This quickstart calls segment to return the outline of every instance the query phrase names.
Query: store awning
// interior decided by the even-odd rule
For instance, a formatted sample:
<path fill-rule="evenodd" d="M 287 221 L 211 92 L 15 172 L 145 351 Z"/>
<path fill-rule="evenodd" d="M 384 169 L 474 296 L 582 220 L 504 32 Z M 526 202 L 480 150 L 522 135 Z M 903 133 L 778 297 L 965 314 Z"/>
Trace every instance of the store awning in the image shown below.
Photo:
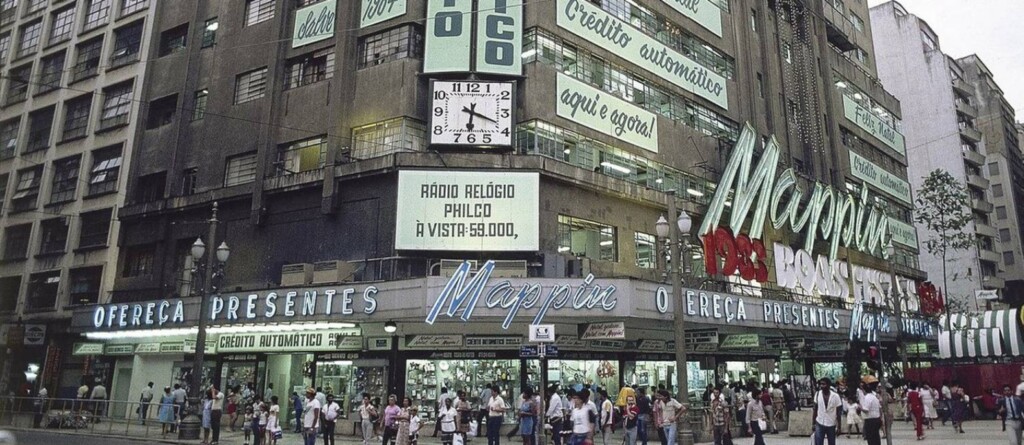
<path fill-rule="evenodd" d="M 940 320 L 939 348 L 940 358 L 958 358 L 1020 356 L 1024 351 L 1024 337 L 1021 333 L 1018 318 L 1018 309 L 1011 309 L 969 313 L 953 314 L 948 317 L 942 316 Z"/>

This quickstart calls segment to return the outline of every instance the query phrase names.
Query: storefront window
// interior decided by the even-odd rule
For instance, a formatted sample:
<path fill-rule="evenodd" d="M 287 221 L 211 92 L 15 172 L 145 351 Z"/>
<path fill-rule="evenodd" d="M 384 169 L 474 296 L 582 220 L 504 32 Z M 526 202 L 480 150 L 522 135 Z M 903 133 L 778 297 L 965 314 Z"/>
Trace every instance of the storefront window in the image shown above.
<path fill-rule="evenodd" d="M 353 368 L 353 372 L 351 390 L 348 395 L 348 405 L 346 412 L 353 413 L 357 413 L 362 401 L 363 394 L 369 394 L 371 399 L 380 397 L 382 401 L 386 402 L 386 376 L 387 374 L 385 366 L 358 366 Z"/>
<path fill-rule="evenodd" d="M 230 356 L 226 357 L 221 372 L 221 385 L 225 388 L 244 388 L 248 385 L 250 385 L 259 392 L 264 388 L 264 378 L 259 372 L 261 367 L 267 366 L 265 360 L 260 363 L 254 355 L 243 355 L 239 356 Z"/>
<path fill-rule="evenodd" d="M 588 389 L 593 393 L 598 388 L 606 389 L 611 397 L 619 393 L 619 371 L 617 362 L 609 360 L 550 360 L 548 364 L 548 383 L 558 382 L 562 388 L 577 390 Z"/>
<path fill-rule="evenodd" d="M 830 363 L 814 363 L 814 378 L 819 379 L 827 377 L 833 381 L 837 381 L 841 379 L 845 376 L 845 365 L 840 362 L 834 362 Z"/>
<path fill-rule="evenodd" d="M 450 396 L 454 396 L 460 390 L 466 391 L 468 401 L 474 405 L 479 403 L 479 393 L 487 383 L 499 385 L 501 392 L 501 396 L 510 408 L 520 395 L 520 360 L 408 360 L 407 365 L 406 395 L 412 399 L 413 405 L 417 406 L 421 417 L 427 422 L 436 422 L 435 404 L 443 388 L 447 388 Z M 515 409 L 509 409 L 506 413 L 506 423 L 515 422 Z"/>
<path fill-rule="evenodd" d="M 724 369 L 719 369 L 720 373 L 728 383 L 746 383 L 752 380 L 760 382 L 763 380 L 760 377 L 759 370 L 757 362 L 749 362 L 729 361 L 725 362 Z"/>
<path fill-rule="evenodd" d="M 674 388 L 676 379 L 675 372 L 676 361 L 630 361 L 625 363 L 623 372 L 624 382 L 628 385 L 640 387 L 669 388 Z M 714 370 L 702 370 L 698 361 L 687 361 L 688 372 L 687 377 L 688 387 L 691 401 L 700 399 L 707 385 L 714 382 Z"/>
<path fill-rule="evenodd" d="M 350 392 L 350 383 L 353 383 L 353 362 L 344 360 L 335 360 L 331 361 L 318 361 L 316 369 L 317 379 L 317 386 L 322 387 L 325 394 L 332 394 L 336 396 L 335 399 L 341 406 L 343 413 L 350 412 L 351 397 L 340 397 Z"/>

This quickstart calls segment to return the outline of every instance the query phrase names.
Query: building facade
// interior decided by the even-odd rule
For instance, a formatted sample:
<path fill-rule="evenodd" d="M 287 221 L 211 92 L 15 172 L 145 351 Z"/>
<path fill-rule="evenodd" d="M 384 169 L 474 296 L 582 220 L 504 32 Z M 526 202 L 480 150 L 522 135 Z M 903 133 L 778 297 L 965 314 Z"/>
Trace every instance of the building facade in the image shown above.
<path fill-rule="evenodd" d="M 977 244 L 967 249 L 951 252 L 947 255 L 945 268 L 941 257 L 921 251 L 921 265 L 935 283 L 946 281 L 946 294 L 950 300 L 958 299 L 964 307 L 976 308 L 975 292 L 989 289 L 1001 291 L 1005 284 L 998 274 L 1001 256 L 998 252 L 998 233 L 994 225 L 991 184 L 985 171 L 987 151 L 984 136 L 979 128 L 976 90 L 965 78 L 963 67 L 956 60 L 942 53 L 938 37 L 924 21 L 909 13 L 897 1 L 871 7 L 871 20 L 876 38 L 875 50 L 880 78 L 900 100 L 906 117 L 903 127 L 909 150 L 916 160 L 907 168 L 915 191 L 922 186 L 925 176 L 937 169 L 946 170 L 968 188 L 973 221 L 965 229 L 977 235 Z M 917 227 L 922 236 L 931 237 L 922 224 Z"/>

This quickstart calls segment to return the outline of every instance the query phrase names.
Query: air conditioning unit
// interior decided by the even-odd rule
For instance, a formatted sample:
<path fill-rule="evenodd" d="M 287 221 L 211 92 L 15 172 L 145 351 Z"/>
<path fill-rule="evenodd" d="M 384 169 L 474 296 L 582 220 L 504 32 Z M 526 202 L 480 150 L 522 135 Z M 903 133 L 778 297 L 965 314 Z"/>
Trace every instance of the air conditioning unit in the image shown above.
<path fill-rule="evenodd" d="M 455 272 L 463 263 L 468 261 L 470 264 L 470 272 L 476 272 L 478 265 L 476 260 L 465 260 L 443 259 L 440 262 L 440 276 L 447 277 L 451 277 Z"/>
<path fill-rule="evenodd" d="M 494 260 L 495 266 L 491 276 L 495 278 L 527 278 L 527 260 Z"/>
<path fill-rule="evenodd" d="M 298 264 L 290 264 L 282 266 L 281 279 L 281 286 L 299 286 L 312 284 L 313 278 L 313 264 L 309 263 L 300 263 Z"/>
<path fill-rule="evenodd" d="M 312 284 L 328 284 L 352 281 L 357 267 L 349 262 L 340 260 L 325 261 L 314 263 L 312 278 Z"/>

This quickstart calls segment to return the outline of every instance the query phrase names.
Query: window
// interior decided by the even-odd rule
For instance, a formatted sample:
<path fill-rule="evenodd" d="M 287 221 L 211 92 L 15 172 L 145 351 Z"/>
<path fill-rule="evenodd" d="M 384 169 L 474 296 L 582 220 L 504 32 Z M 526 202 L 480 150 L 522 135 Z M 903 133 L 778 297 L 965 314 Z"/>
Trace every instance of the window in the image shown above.
<path fill-rule="evenodd" d="M 198 177 L 198 167 L 193 167 L 184 170 L 182 174 L 181 187 L 181 195 L 185 196 L 193 194 L 196 192 Z"/>
<path fill-rule="evenodd" d="M 32 74 L 32 65 L 28 64 L 10 70 L 7 88 L 6 104 L 13 104 L 25 100 L 27 96 L 28 87 Z"/>
<path fill-rule="evenodd" d="M 121 0 L 121 9 L 120 16 L 122 17 L 142 10 L 147 7 L 148 0 Z"/>
<path fill-rule="evenodd" d="M 10 33 L 6 33 L 0 36 L 0 64 L 5 63 L 9 54 L 11 46 L 12 40 Z"/>
<path fill-rule="evenodd" d="M 86 8 L 84 30 L 92 29 L 105 24 L 109 16 L 110 2 L 112 0 L 87 0 L 87 4 Z"/>
<path fill-rule="evenodd" d="M 42 30 L 42 20 L 23 26 L 20 30 L 19 48 L 17 53 L 17 57 L 22 57 L 34 53 L 39 44 Z"/>
<path fill-rule="evenodd" d="M 765 98 L 765 93 L 763 76 L 759 71 L 756 75 L 757 84 L 758 92 L 760 98 L 763 99 Z"/>
<path fill-rule="evenodd" d="M 102 37 L 77 45 L 76 52 L 75 64 L 72 68 L 72 82 L 80 80 L 96 74 L 99 66 L 103 44 Z"/>
<path fill-rule="evenodd" d="M 293 174 L 323 168 L 325 164 L 327 149 L 327 139 L 325 135 L 278 146 L 278 160 L 275 164 L 277 171 L 277 175 Z"/>
<path fill-rule="evenodd" d="M 114 31 L 114 47 L 110 62 L 111 67 L 115 67 L 137 61 L 138 60 L 142 36 L 143 24 L 141 21 L 134 24 L 118 29 Z"/>
<path fill-rule="evenodd" d="M 92 168 L 90 172 L 89 193 L 91 195 L 108 192 L 116 191 L 122 161 L 121 146 L 115 146 L 94 151 Z"/>
<path fill-rule="evenodd" d="M 657 245 L 655 236 L 645 233 L 635 232 L 636 266 L 648 269 L 653 269 L 657 267 Z"/>
<path fill-rule="evenodd" d="M 1000 171 L 998 163 L 993 162 L 988 164 L 988 169 L 990 177 L 991 176 L 996 176 L 1000 175 Z"/>
<path fill-rule="evenodd" d="M 5 26 L 15 22 L 17 17 L 18 0 L 0 0 L 0 26 Z"/>
<path fill-rule="evenodd" d="M 191 121 L 195 121 L 200 120 L 204 118 L 206 111 L 208 95 L 208 90 L 206 89 L 195 91 L 194 97 Z"/>
<path fill-rule="evenodd" d="M 248 153 L 228 158 L 226 163 L 225 182 L 225 186 L 231 186 L 253 182 L 256 177 L 256 153 Z"/>
<path fill-rule="evenodd" d="M 1011 233 L 1009 229 L 1005 228 L 1001 229 L 999 229 L 999 236 L 1000 242 L 1009 242 L 1011 239 Z"/>
<path fill-rule="evenodd" d="M 41 70 L 39 74 L 39 81 L 37 87 L 37 94 L 46 93 L 60 88 L 64 71 L 66 52 L 62 51 L 41 59 Z"/>
<path fill-rule="evenodd" d="M 28 2 L 26 10 L 26 14 L 30 14 L 38 11 L 45 8 L 46 4 L 47 4 L 47 0 L 28 0 Z"/>
<path fill-rule="evenodd" d="M 1004 192 L 1003 185 L 1001 184 L 993 184 L 992 187 L 993 196 L 996 197 L 1002 197 L 1004 196 Z"/>
<path fill-rule="evenodd" d="M 28 223 L 19 225 L 7 227 L 4 233 L 4 245 L 3 260 L 18 260 L 26 258 L 31 234 L 32 223 Z"/>
<path fill-rule="evenodd" d="M 750 26 L 752 31 L 756 33 L 757 31 L 758 33 L 758 21 L 757 10 L 752 8 L 751 10 L 750 21 Z"/>
<path fill-rule="evenodd" d="M 406 118 L 398 118 L 354 128 L 352 132 L 352 147 L 349 156 L 356 160 L 368 159 L 404 151 L 424 151 L 427 145 L 427 137 L 426 128 L 421 122 Z"/>
<path fill-rule="evenodd" d="M 18 139 L 18 135 L 20 128 L 20 118 L 14 118 L 0 123 L 0 159 L 7 159 L 13 157 L 16 152 Z"/>
<path fill-rule="evenodd" d="M 0 312 L 13 312 L 16 310 L 18 298 L 20 294 L 21 276 L 12 276 L 0 278 Z"/>
<path fill-rule="evenodd" d="M 6 197 L 8 189 L 8 184 L 10 177 L 10 173 L 0 174 L 0 211 L 1 213 L 6 204 Z"/>
<path fill-rule="evenodd" d="M 184 24 L 161 33 L 160 48 L 159 56 L 161 57 L 176 53 L 185 49 L 188 35 L 188 23 Z"/>
<path fill-rule="evenodd" d="M 55 108 L 56 107 L 53 106 L 30 113 L 29 118 L 29 126 L 28 143 L 25 148 L 24 152 L 28 153 L 47 149 L 50 144 Z"/>
<path fill-rule="evenodd" d="M 1004 206 L 998 206 L 994 209 L 996 210 L 996 214 L 998 219 L 1002 220 L 1007 218 L 1007 208 Z"/>
<path fill-rule="evenodd" d="M 331 47 L 292 59 L 288 61 L 286 70 L 285 89 L 293 88 L 321 81 L 332 77 L 334 69 L 334 48 Z"/>
<path fill-rule="evenodd" d="M 147 118 L 147 129 L 155 129 L 171 123 L 173 120 L 177 110 L 177 94 L 164 97 L 150 102 L 149 107 L 149 112 Z"/>
<path fill-rule="evenodd" d="M 75 8 L 72 6 L 51 14 L 51 25 L 48 43 L 53 44 L 69 39 L 73 32 L 75 16 Z"/>
<path fill-rule="evenodd" d="M 68 235 L 68 227 L 67 218 L 62 217 L 41 221 L 41 235 L 39 249 L 38 253 L 42 255 L 49 254 L 61 253 L 65 252 Z"/>
<path fill-rule="evenodd" d="M 43 170 L 43 165 L 18 171 L 18 177 L 12 200 L 12 211 L 24 211 L 36 209 L 37 202 Z"/>
<path fill-rule="evenodd" d="M 25 304 L 27 309 L 36 310 L 40 310 L 55 309 L 60 281 L 60 270 L 49 272 L 32 274 L 29 279 L 28 288 Z"/>
<path fill-rule="evenodd" d="M 91 93 L 87 95 L 67 101 L 65 104 L 65 112 L 62 136 L 62 140 L 66 141 L 78 138 L 83 137 L 87 134 L 89 116 L 92 104 L 91 101 L 92 97 Z"/>
<path fill-rule="evenodd" d="M 202 35 L 201 48 L 208 48 L 214 46 L 216 43 L 216 32 L 219 26 L 217 17 L 214 17 L 205 21 Z"/>
<path fill-rule="evenodd" d="M 94 211 L 81 214 L 81 224 L 78 247 L 79 249 L 86 248 L 105 246 L 107 245 L 112 213 L 112 208 Z"/>
<path fill-rule="evenodd" d="M 781 51 L 783 59 L 788 63 L 792 63 L 792 53 L 791 46 L 789 42 L 782 42 L 781 47 Z"/>
<path fill-rule="evenodd" d="M 54 162 L 54 172 L 50 200 L 50 204 L 65 202 L 74 200 L 79 180 L 80 160 L 80 155 L 60 160 Z"/>
<path fill-rule="evenodd" d="M 145 246 L 139 246 L 127 248 L 125 255 L 122 277 L 137 277 L 152 275 L 156 249 L 154 245 L 149 245 Z"/>
<path fill-rule="evenodd" d="M 267 68 L 263 67 L 255 70 L 240 74 L 236 78 L 235 94 L 234 103 L 239 104 L 255 100 L 264 97 L 266 88 L 266 82 Z"/>
<path fill-rule="evenodd" d="M 576 256 L 607 261 L 616 261 L 617 252 L 615 228 L 595 222 L 562 215 L 558 215 L 558 222 L 559 252 Z"/>
<path fill-rule="evenodd" d="M 135 198 L 135 202 L 150 202 L 164 198 L 167 176 L 166 172 L 159 172 L 142 176 L 138 178 L 134 192 Z"/>
<path fill-rule="evenodd" d="M 860 32 L 863 32 L 865 24 L 863 19 L 856 14 L 851 12 L 850 15 L 850 19 L 853 24 L 855 29 Z"/>
<path fill-rule="evenodd" d="M 132 100 L 132 81 L 109 87 L 104 89 L 103 93 L 104 97 L 103 107 L 99 124 L 99 131 L 128 123 Z"/>
<path fill-rule="evenodd" d="M 245 11 L 245 19 L 244 26 L 250 26 L 267 21 L 274 17 L 275 0 L 246 0 Z"/>
<path fill-rule="evenodd" d="M 363 68 L 405 58 L 421 58 L 423 53 L 423 40 L 422 31 L 411 25 L 406 25 L 363 37 L 361 37 L 359 45 L 359 52 L 358 67 Z"/>
<path fill-rule="evenodd" d="M 100 284 L 101 285 L 103 266 L 90 267 L 70 270 L 70 288 L 69 305 L 73 306 L 82 305 L 95 304 L 99 302 Z"/>

